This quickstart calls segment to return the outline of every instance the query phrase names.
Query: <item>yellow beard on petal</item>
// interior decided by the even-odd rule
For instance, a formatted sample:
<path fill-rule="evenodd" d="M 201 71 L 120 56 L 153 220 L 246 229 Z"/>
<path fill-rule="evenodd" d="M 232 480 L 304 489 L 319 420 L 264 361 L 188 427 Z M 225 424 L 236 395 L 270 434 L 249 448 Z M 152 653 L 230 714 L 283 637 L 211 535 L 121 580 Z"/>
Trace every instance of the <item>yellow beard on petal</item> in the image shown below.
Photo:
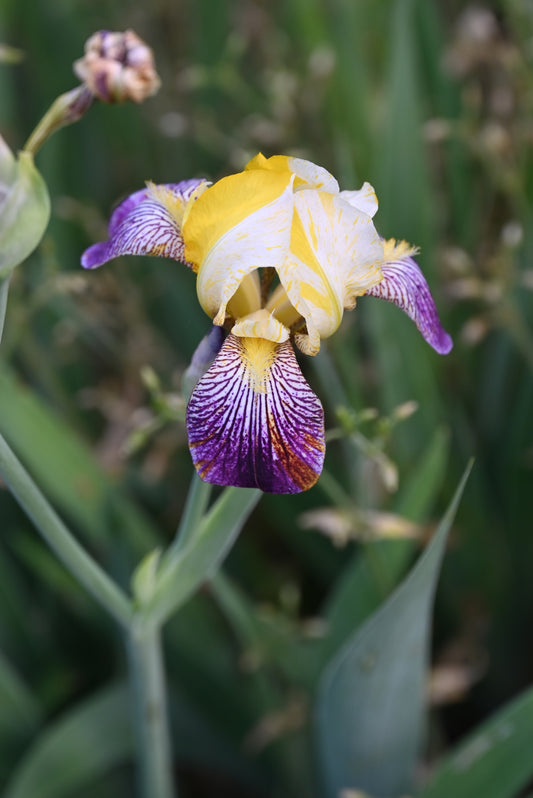
<path fill-rule="evenodd" d="M 150 181 L 147 181 L 146 184 L 149 192 L 153 199 L 165 208 L 174 219 L 179 229 L 181 229 L 185 208 L 188 202 L 175 193 L 170 189 L 163 185 L 157 185 Z"/>
<path fill-rule="evenodd" d="M 404 240 L 397 240 L 393 238 L 383 241 L 383 263 L 389 263 L 400 260 L 418 254 L 419 248 L 410 244 Z"/>
<path fill-rule="evenodd" d="M 270 378 L 271 367 L 274 361 L 277 345 L 275 342 L 260 338 L 241 338 L 240 341 L 242 346 L 241 357 L 244 369 L 244 377 L 254 392 L 263 394 L 268 392 L 268 385 Z"/>

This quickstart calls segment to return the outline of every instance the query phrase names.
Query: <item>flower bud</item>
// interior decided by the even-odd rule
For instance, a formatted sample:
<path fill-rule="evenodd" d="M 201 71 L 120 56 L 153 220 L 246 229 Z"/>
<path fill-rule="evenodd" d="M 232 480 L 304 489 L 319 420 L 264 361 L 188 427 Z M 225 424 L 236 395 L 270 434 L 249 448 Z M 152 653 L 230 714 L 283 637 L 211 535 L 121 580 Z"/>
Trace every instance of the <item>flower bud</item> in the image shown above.
<path fill-rule="evenodd" d="M 74 63 L 74 71 L 96 98 L 108 103 L 130 101 L 141 102 L 159 90 L 160 82 L 155 67 L 152 51 L 133 31 L 129 30 L 123 33 L 119 32 L 99 31 L 89 38 L 85 45 L 85 56 Z"/>

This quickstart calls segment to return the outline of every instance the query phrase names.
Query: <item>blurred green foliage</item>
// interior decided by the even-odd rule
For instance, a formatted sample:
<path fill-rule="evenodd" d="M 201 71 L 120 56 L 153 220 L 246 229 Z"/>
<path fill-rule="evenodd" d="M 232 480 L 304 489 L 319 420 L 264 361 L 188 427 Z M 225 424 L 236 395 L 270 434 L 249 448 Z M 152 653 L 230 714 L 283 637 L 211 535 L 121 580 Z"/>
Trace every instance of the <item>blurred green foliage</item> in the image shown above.
<path fill-rule="evenodd" d="M 420 262 L 456 347 L 446 359 L 433 353 L 398 309 L 365 297 L 317 358 L 301 363 L 325 407 L 330 436 L 324 476 L 308 495 L 264 497 L 228 560 L 224 576 L 189 602 L 167 628 L 166 638 L 177 760 L 186 796 L 313 796 L 317 793 L 310 752 L 309 702 L 321 664 L 397 585 L 419 545 L 412 540 L 390 540 L 395 522 L 411 520 L 424 539 L 444 509 L 470 455 L 477 460 L 445 560 L 435 621 L 430 762 L 532 680 L 533 458 L 533 135 L 533 5 L 519 0 L 495 0 L 471 7 L 458 0 L 180 0 L 140 4 L 126 0 L 3 0 L 0 15 L 0 131 L 15 152 L 56 96 L 77 84 L 69 68 L 93 30 L 132 28 L 152 45 L 164 85 L 158 95 L 140 107 L 94 107 L 82 122 L 55 134 L 36 159 L 52 196 L 52 221 L 41 247 L 13 277 L 0 358 L 0 430 L 84 543 L 125 586 L 135 562 L 157 542 L 170 542 L 182 511 L 192 470 L 178 400 L 181 376 L 209 321 L 196 303 L 193 276 L 174 262 L 143 259 L 118 261 L 93 274 L 81 273 L 81 250 L 104 236 L 109 211 L 116 200 L 152 180 L 166 182 L 203 175 L 213 179 L 240 166 L 258 151 L 295 153 L 326 166 L 346 189 L 373 182 L 381 203 L 376 223 L 383 234 L 411 240 L 422 247 Z M 4 785 L 45 724 L 62 722 L 63 713 L 100 718 L 108 703 L 123 705 L 124 654 L 109 623 L 46 550 L 7 492 L 0 492 L 0 784 Z M 127 741 L 92 763 L 91 782 L 63 795 L 130 795 Z M 326 506 L 330 510 L 315 522 L 327 535 L 307 528 L 301 517 Z M 396 409 L 413 400 L 419 409 L 405 419 Z M 149 365 L 157 377 L 157 392 L 142 377 Z M 24 60 L 9 58 L 10 47 L 24 52 Z"/>

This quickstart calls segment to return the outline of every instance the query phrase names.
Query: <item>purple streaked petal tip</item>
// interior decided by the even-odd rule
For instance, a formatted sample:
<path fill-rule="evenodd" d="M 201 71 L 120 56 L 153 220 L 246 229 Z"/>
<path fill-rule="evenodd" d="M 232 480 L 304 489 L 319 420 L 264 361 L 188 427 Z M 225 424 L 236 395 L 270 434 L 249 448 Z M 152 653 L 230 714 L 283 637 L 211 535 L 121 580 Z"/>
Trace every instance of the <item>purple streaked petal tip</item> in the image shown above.
<path fill-rule="evenodd" d="M 387 262 L 382 265 L 383 278 L 381 282 L 367 291 L 367 294 L 392 302 L 400 308 L 413 320 L 423 337 L 437 353 L 444 355 L 449 353 L 453 346 L 452 337 L 442 328 L 435 304 L 426 281 L 417 263 L 411 256 L 399 260 Z"/>
<path fill-rule="evenodd" d="M 146 188 L 132 194 L 117 206 L 111 216 L 108 229 L 109 239 L 93 245 L 82 254 L 81 265 L 86 269 L 93 269 L 114 258 L 124 255 L 148 255 L 165 257 L 180 261 L 184 260 L 184 244 L 179 226 L 171 211 Z M 174 184 L 167 184 L 158 188 L 166 189 L 179 200 L 187 202 L 195 188 L 204 181 L 200 179 L 193 179 Z"/>
<path fill-rule="evenodd" d="M 278 493 L 298 493 L 313 486 L 321 473 L 325 451 L 323 410 L 320 402 L 307 384 L 299 368 L 290 342 L 279 344 L 255 338 L 240 338 L 230 333 L 211 367 L 198 383 L 192 394 L 187 410 L 187 428 L 191 454 L 196 469 L 203 480 L 217 485 L 258 488 L 265 492 Z"/>

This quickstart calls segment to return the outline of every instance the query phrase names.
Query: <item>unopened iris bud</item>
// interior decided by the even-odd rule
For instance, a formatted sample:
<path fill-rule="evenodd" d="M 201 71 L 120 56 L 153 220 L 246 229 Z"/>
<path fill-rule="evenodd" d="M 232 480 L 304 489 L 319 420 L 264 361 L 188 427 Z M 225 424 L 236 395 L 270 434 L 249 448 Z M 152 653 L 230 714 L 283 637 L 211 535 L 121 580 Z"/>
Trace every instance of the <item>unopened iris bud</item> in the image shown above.
<path fill-rule="evenodd" d="M 94 96 L 106 103 L 123 102 L 129 100 L 140 102 L 157 92 L 161 84 L 155 68 L 152 51 L 132 30 L 122 32 L 99 31 L 89 38 L 85 45 L 85 56 L 74 63 L 74 71 Z"/>
<path fill-rule="evenodd" d="M 85 45 L 85 56 L 74 63 L 74 72 L 82 80 L 82 84 L 57 98 L 38 124 L 26 143 L 24 150 L 34 155 L 53 132 L 80 119 L 87 111 L 95 98 L 108 103 L 123 102 L 129 100 L 140 102 L 155 93 L 161 84 L 155 68 L 152 51 L 133 31 L 123 32 L 99 31 L 89 38 Z"/>

